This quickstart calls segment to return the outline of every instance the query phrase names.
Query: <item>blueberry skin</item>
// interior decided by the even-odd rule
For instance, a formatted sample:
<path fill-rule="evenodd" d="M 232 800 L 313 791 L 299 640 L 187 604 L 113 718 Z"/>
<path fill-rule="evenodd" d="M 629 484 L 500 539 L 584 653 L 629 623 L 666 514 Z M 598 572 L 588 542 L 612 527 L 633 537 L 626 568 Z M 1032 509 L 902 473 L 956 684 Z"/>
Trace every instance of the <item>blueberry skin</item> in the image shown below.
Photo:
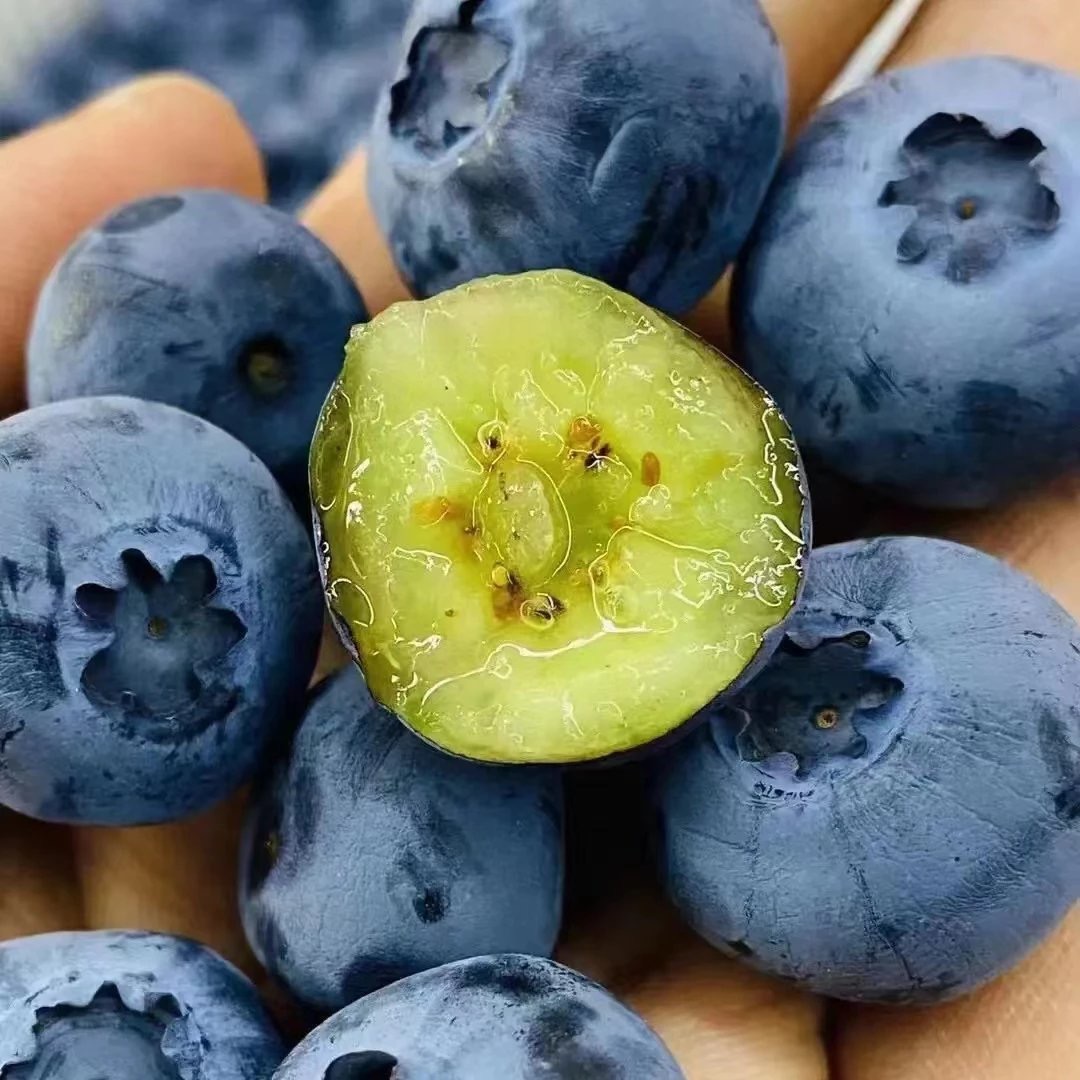
<path fill-rule="evenodd" d="M 147 198 L 122 207 L 83 234 L 51 273 L 39 298 L 28 346 L 28 390 L 31 406 L 74 397 L 119 394 L 166 402 L 209 420 L 244 442 L 264 461 L 298 504 L 307 507 L 307 456 L 320 408 L 342 364 L 351 326 L 368 318 L 364 305 L 347 272 L 322 242 L 287 214 L 223 191 L 189 190 Z"/>
<path fill-rule="evenodd" d="M 781 153 L 786 113 L 786 78 L 782 54 L 757 0 L 674 0 L 658 5 L 652 0 L 419 0 L 409 21 L 398 76 L 381 97 L 371 128 L 368 185 L 372 205 L 400 269 L 416 295 L 428 296 L 475 278 L 537 269 L 569 268 L 600 279 L 668 312 L 685 312 L 712 288 L 747 237 Z"/>
<path fill-rule="evenodd" d="M 967 991 L 1005 971 L 1057 923 L 1080 890 L 1080 628 L 1030 580 L 984 553 L 948 542 L 910 537 L 857 542 L 818 549 L 811 558 L 803 603 L 769 667 L 734 701 L 656 765 L 659 860 L 668 891 L 688 922 L 720 950 L 823 994 L 846 999 L 903 1002 L 932 1001 Z"/>
<path fill-rule="evenodd" d="M 114 397 L 80 399 L 32 409 L 0 422 L 0 677 L 0 802 L 23 813 L 51 820 L 115 825 L 160 822 L 196 812 L 229 793 L 251 775 L 269 743 L 301 705 L 319 645 L 323 611 L 311 541 L 280 488 L 250 450 L 207 422 L 163 404 Z"/>
<path fill-rule="evenodd" d="M 1080 279 L 1080 186 L 1080 80 L 1049 69 L 1009 59 L 968 58 L 892 72 L 824 109 L 809 126 L 778 176 L 738 275 L 734 313 L 741 362 L 775 394 L 804 450 L 841 474 L 905 500 L 930 506 L 985 506 L 1080 462 L 1076 428 L 1080 410 L 1080 322 L 1072 314 Z"/>
<path fill-rule="evenodd" d="M 272 1080 L 385 1080 L 399 1074 L 411 1080 L 617 1080 L 681 1080 L 683 1074 L 659 1039 L 644 1022 L 602 988 L 575 971 L 549 960 L 514 953 L 469 958 L 409 977 L 371 995 L 336 1014 L 310 1034 L 286 1059 Z"/>
<path fill-rule="evenodd" d="M 283 1046 L 250 981 L 215 953 L 192 940 L 159 934 L 125 931 L 55 932 L 0 943 L 0 1071 L 7 1080 L 101 1080 L 178 1080 L 188 1076 L 202 1080 L 266 1080 L 285 1055 Z"/>
<path fill-rule="evenodd" d="M 248 938 L 259 960 L 300 999 L 329 1013 L 397 978 L 453 960 L 494 951 L 520 950 L 545 955 L 552 951 L 560 925 L 563 879 L 563 806 L 560 774 L 550 769 L 496 769 L 453 759 L 426 745 L 373 701 L 358 670 L 350 664 L 317 687 L 292 746 L 257 793 L 249 814 L 241 858 L 241 911 Z"/>
<path fill-rule="evenodd" d="M 24 130 L 69 110 L 108 88 L 146 72 L 183 70 L 199 76 L 221 89 L 237 107 L 257 139 L 265 159 L 271 198 L 276 206 L 297 207 L 365 136 L 378 92 L 393 70 L 396 44 L 408 12 L 407 0 L 212 0 L 188 0 L 182 5 L 153 0 L 95 0 L 65 34 L 50 39 L 0 103 L 0 138 Z"/>

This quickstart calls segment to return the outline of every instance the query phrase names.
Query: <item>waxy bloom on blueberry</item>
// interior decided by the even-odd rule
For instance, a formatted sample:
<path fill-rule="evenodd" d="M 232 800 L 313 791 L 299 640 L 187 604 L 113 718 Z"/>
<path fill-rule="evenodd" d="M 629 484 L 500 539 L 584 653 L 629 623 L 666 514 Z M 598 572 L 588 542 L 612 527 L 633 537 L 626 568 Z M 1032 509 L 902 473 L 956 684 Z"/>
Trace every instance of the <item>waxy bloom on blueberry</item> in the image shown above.
<path fill-rule="evenodd" d="M 563 872 L 563 811 L 561 778 L 557 771 L 497 769 L 456 760 L 423 743 L 372 699 L 358 670 L 352 664 L 316 688 L 290 748 L 258 789 L 248 821 L 242 853 L 241 910 L 249 941 L 262 962 L 301 1000 L 330 1011 L 405 975 L 467 956 L 512 949 L 547 955 L 553 950 L 561 919 Z"/>
<path fill-rule="evenodd" d="M 660 863 L 669 893 L 690 924 L 722 951 L 817 992 L 844 998 L 898 1002 L 930 1001 L 967 991 L 1006 970 L 1051 929 L 1080 894 L 1080 627 L 1031 581 L 986 554 L 944 541 L 910 537 L 880 539 L 821 548 L 810 558 L 804 597 L 769 665 L 739 696 L 708 711 L 706 724 L 655 764 Z"/>
<path fill-rule="evenodd" d="M 580 1080 L 590 1077 L 683 1080 L 683 1074 L 661 1041 L 642 1020 L 596 984 L 575 971 L 546 959 L 512 953 L 469 958 L 403 979 L 342 1010 L 313 1031 L 284 1061 L 273 1080 L 392 1080 L 399 1075 L 410 1080 L 446 1080 L 450 1076 L 471 1080 Z"/>
<path fill-rule="evenodd" d="M 671 313 L 687 311 L 716 284 L 748 235 L 781 154 L 786 114 L 786 81 L 782 53 L 758 0 L 503 0 L 420 0 L 406 28 L 397 77 L 383 94 L 372 125 L 368 179 L 371 203 L 401 271 L 417 295 L 426 297 L 483 276 L 563 267 L 597 278 Z"/>
<path fill-rule="evenodd" d="M 84 396 L 121 394 L 175 405 L 214 423 L 255 451 L 307 517 L 307 460 L 311 437 L 323 400 L 341 366 L 350 329 L 368 316 L 349 274 L 330 250 L 290 215 L 227 192 L 190 189 L 141 199 L 115 210 L 77 239 L 48 277 L 38 302 L 27 351 L 28 394 L 31 405 Z"/>
<path fill-rule="evenodd" d="M 43 934 L 0 943 L 0 1077 L 12 1080 L 267 1080 L 285 1050 L 251 983 L 242 974 L 210 950 L 188 939 L 142 932 L 100 931 Z"/>
<path fill-rule="evenodd" d="M 933 506 L 979 507 L 998 501 L 1080 464 L 1080 322 L 1073 315 L 1080 283 L 1080 80 L 1051 69 L 1005 58 L 969 57 L 890 72 L 823 109 L 810 123 L 776 179 L 736 279 L 734 314 L 739 360 L 771 391 L 787 414 L 803 452 L 837 472 L 907 501 Z"/>
<path fill-rule="evenodd" d="M 204 808 L 247 780 L 302 702 L 320 638 L 322 613 L 311 541 L 284 494 L 263 465 L 236 440 L 204 421 L 166 405 L 125 398 L 83 398 L 27 411 L 0 422 L 0 704 L 0 802 L 27 814 L 71 822 L 138 824 L 175 818 Z"/>

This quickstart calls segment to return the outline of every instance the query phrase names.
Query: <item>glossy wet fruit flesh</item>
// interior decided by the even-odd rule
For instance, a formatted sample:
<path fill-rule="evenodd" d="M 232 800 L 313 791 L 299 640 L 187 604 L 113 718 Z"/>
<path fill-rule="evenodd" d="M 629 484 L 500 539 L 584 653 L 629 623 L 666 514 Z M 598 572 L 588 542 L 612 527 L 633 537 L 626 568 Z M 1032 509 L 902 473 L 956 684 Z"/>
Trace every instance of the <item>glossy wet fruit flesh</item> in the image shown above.
<path fill-rule="evenodd" d="M 786 423 L 762 390 L 726 359 L 666 318 L 622 293 L 568 271 L 550 271 L 477 281 L 424 302 L 397 305 L 354 334 L 343 373 L 325 406 L 312 450 L 312 486 L 328 599 L 348 644 L 354 647 L 374 694 L 423 736 L 454 754 L 500 762 L 589 760 L 635 748 L 667 734 L 732 685 L 766 652 L 797 595 L 803 550 L 804 501 L 797 453 Z"/>

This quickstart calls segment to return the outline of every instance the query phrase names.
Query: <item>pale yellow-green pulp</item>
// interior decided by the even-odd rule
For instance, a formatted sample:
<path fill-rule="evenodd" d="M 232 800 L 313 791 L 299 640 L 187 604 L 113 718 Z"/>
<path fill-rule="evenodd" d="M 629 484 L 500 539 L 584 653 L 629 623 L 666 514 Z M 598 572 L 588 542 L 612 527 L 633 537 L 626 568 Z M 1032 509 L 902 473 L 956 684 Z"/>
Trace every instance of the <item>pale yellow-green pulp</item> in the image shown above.
<path fill-rule="evenodd" d="M 757 654 L 765 633 L 789 614 L 801 575 L 803 498 L 797 453 L 785 420 L 761 389 L 733 364 L 669 320 L 622 293 L 568 271 L 549 271 L 475 282 L 426 301 L 396 305 L 353 333 L 345 368 L 323 411 L 312 453 L 312 490 L 326 548 L 328 600 L 350 629 L 372 692 L 424 737 L 458 755 L 498 762 L 561 762 L 596 759 L 650 742 L 676 728 L 731 683 Z"/>

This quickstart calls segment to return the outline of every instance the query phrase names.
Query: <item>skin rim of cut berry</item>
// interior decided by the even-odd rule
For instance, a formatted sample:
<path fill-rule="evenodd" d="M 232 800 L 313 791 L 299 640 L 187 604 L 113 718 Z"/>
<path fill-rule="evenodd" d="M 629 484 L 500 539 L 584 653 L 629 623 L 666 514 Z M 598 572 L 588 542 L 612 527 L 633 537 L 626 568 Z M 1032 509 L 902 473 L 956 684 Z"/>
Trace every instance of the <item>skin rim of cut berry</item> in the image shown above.
<path fill-rule="evenodd" d="M 566 270 L 479 280 L 426 301 L 398 304 L 353 334 L 345 369 L 323 408 L 310 459 L 314 523 L 330 617 L 377 699 L 424 739 L 450 754 L 491 763 L 565 764 L 614 758 L 667 741 L 718 697 L 739 689 L 770 656 L 797 601 L 810 531 L 809 502 L 800 457 L 787 425 L 766 392 L 730 361 L 677 323 L 614 289 Z M 425 455 L 461 481 L 435 491 L 415 465 Z M 653 420 L 626 419 L 638 406 Z M 592 375 L 588 388 L 574 367 Z"/>

